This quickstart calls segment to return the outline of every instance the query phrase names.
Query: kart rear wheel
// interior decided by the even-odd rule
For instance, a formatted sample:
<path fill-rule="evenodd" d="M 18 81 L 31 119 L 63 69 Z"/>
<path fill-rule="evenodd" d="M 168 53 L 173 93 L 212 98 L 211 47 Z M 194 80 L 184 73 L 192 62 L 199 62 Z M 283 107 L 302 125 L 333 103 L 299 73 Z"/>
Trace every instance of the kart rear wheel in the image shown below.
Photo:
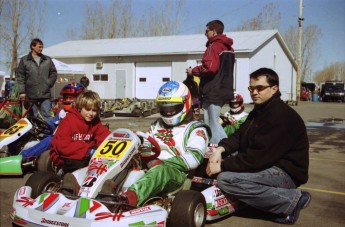
<path fill-rule="evenodd" d="M 37 163 L 37 167 L 38 171 L 41 171 L 54 172 L 52 159 L 50 157 L 50 151 L 48 150 L 44 152 L 38 157 Z"/>
<path fill-rule="evenodd" d="M 30 186 L 32 189 L 31 197 L 33 198 L 37 198 L 38 196 L 44 192 L 56 192 L 60 189 L 61 177 L 51 172 L 37 171 L 32 174 L 28 179 L 25 184 L 25 186 Z"/>
<path fill-rule="evenodd" d="M 206 202 L 204 196 L 200 192 L 189 190 L 185 190 L 179 192 L 174 199 L 172 204 L 171 211 L 169 215 L 169 221 L 168 226 L 171 227 L 189 226 L 192 227 L 204 227 L 206 220 Z"/>

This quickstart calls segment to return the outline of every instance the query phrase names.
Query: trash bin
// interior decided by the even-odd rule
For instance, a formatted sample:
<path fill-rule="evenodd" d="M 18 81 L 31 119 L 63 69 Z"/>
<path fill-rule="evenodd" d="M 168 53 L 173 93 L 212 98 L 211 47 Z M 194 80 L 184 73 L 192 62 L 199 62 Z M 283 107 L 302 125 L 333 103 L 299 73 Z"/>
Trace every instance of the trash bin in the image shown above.
<path fill-rule="evenodd" d="M 318 102 L 318 94 L 316 93 L 314 93 L 312 97 L 312 101 L 314 102 Z"/>

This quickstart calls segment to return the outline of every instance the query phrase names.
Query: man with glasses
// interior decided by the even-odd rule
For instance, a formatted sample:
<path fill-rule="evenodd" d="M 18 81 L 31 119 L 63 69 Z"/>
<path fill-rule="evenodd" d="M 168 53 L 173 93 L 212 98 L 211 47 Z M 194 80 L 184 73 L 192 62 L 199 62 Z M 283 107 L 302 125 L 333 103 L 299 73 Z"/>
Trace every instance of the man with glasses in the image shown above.
<path fill-rule="evenodd" d="M 305 125 L 301 117 L 290 107 L 280 99 L 281 94 L 279 90 L 279 78 L 276 72 L 267 68 L 261 68 L 250 74 L 250 86 L 248 87 L 254 106 L 247 119 L 233 135 L 220 141 L 219 147 L 215 149 L 209 160 L 206 172 L 209 176 L 220 173 L 217 177 L 218 187 L 226 193 L 251 206 L 264 211 L 276 214 L 274 221 L 285 224 L 294 224 L 298 218 L 300 210 L 306 207 L 311 199 L 310 194 L 297 188 L 302 184 L 306 183 L 308 179 L 309 151 L 309 144 Z M 229 155 L 237 151 L 238 155 Z"/>
<path fill-rule="evenodd" d="M 222 139 L 227 137 L 227 136 L 220 124 L 217 122 L 223 105 L 231 98 L 233 91 L 231 90 L 233 86 L 232 80 L 224 80 L 221 78 L 215 78 L 225 76 L 223 75 L 218 75 L 221 66 L 220 55 L 223 51 L 234 51 L 232 47 L 233 41 L 232 39 L 223 34 L 224 24 L 219 20 L 214 20 L 207 23 L 205 33 L 208 40 L 206 44 L 207 48 L 202 58 L 202 64 L 193 68 L 187 68 L 186 73 L 190 76 L 194 75 L 200 77 L 200 84 L 201 100 L 204 111 L 204 122 L 211 127 L 212 137 L 210 143 L 217 144 Z M 220 87 L 221 82 L 223 87 L 228 89 L 217 89 Z M 225 93 L 228 93 L 228 97 Z"/>

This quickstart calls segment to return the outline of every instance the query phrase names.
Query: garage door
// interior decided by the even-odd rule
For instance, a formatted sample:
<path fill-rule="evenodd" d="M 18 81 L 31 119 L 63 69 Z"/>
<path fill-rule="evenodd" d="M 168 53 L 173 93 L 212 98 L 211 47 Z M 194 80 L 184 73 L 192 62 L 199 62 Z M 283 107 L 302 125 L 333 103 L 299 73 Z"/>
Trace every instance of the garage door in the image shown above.
<path fill-rule="evenodd" d="M 136 63 L 136 97 L 140 99 L 155 99 L 159 88 L 166 82 L 171 80 L 172 69 L 171 62 L 158 62 L 154 63 Z"/>

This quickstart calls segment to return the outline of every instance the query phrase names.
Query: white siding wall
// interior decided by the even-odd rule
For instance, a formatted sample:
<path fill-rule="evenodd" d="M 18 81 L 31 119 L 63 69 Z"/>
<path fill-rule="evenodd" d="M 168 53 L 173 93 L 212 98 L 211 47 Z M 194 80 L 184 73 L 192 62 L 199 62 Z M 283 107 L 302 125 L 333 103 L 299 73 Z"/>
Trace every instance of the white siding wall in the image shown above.
<path fill-rule="evenodd" d="M 126 97 L 133 98 L 133 88 L 134 84 L 133 75 L 133 63 L 103 63 L 103 69 L 96 69 L 95 63 L 90 64 L 85 64 L 84 67 L 85 72 L 90 81 L 90 84 L 88 88 L 90 90 L 96 91 L 100 95 L 101 99 L 116 99 L 116 70 L 124 70 L 126 73 Z M 93 74 L 108 74 L 108 81 L 93 81 Z"/>
<path fill-rule="evenodd" d="M 296 91 L 295 87 L 296 81 L 296 73 L 292 66 L 291 62 L 287 57 L 277 40 L 274 37 L 269 43 L 265 45 L 259 50 L 253 56 L 250 61 L 250 68 L 252 72 L 262 67 L 270 68 L 277 72 L 279 77 L 280 85 L 280 90 L 282 94 L 282 100 L 291 100 L 291 97 L 295 97 L 295 93 Z"/>
<path fill-rule="evenodd" d="M 245 56 L 236 58 L 236 62 L 234 70 L 234 79 L 235 85 L 234 87 L 236 91 L 242 95 L 244 99 L 244 103 L 248 103 L 252 102 L 248 89 L 247 89 L 249 85 L 250 63 L 249 59 Z"/>

